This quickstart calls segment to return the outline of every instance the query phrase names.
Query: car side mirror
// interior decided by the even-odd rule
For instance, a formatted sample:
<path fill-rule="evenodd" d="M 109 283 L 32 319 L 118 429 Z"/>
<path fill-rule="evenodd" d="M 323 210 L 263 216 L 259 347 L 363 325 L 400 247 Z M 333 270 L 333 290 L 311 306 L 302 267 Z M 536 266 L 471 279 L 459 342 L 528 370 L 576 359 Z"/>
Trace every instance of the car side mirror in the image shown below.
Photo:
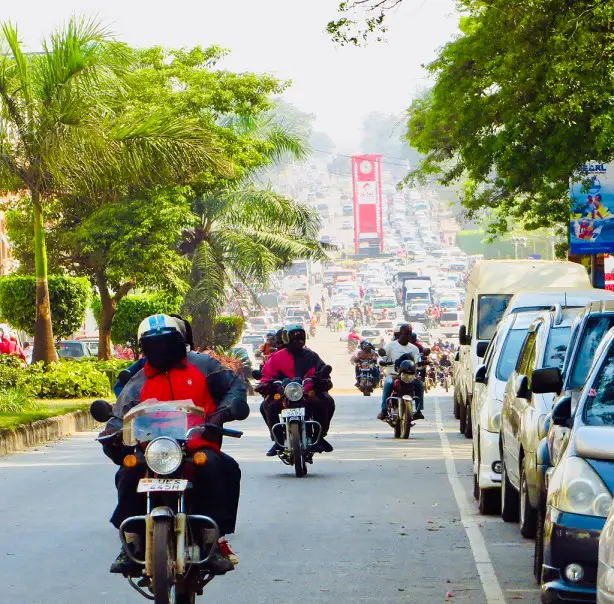
<path fill-rule="evenodd" d="M 565 395 L 559 399 L 557 403 L 553 407 L 551 416 L 553 424 L 558 426 L 569 427 L 571 418 L 571 407 L 572 403 L 571 396 Z"/>
<path fill-rule="evenodd" d="M 460 329 L 459 330 L 459 344 L 462 345 L 470 345 L 471 343 L 471 338 L 472 337 L 467 334 L 467 328 L 465 325 L 461 325 Z"/>
<path fill-rule="evenodd" d="M 478 358 L 484 358 L 486 354 L 486 352 L 488 348 L 489 342 L 485 341 L 483 342 L 478 342 L 476 349 L 476 353 Z"/>
<path fill-rule="evenodd" d="M 517 398 L 528 399 L 530 398 L 531 392 L 528 385 L 528 377 L 524 375 L 520 377 L 520 379 L 516 394 Z"/>
<path fill-rule="evenodd" d="M 485 384 L 487 380 L 486 379 L 486 365 L 480 365 L 476 371 L 474 379 L 475 382 Z"/>
<path fill-rule="evenodd" d="M 90 409 L 90 414 L 97 422 L 101 423 L 105 423 L 109 421 L 113 416 L 112 410 L 112 406 L 107 402 L 103 400 L 96 400 L 91 403 Z"/>
<path fill-rule="evenodd" d="M 547 368 L 535 369 L 532 375 L 532 392 L 539 394 L 553 393 L 557 394 L 561 392 L 563 386 L 561 373 L 559 369 L 555 367 L 545 367 Z"/>

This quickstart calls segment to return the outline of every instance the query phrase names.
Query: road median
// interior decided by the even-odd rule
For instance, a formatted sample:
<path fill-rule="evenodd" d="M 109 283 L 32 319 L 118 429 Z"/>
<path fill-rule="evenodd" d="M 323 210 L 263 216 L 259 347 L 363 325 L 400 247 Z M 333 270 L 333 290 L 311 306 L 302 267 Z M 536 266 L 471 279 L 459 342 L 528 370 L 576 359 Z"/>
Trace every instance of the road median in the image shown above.
<path fill-rule="evenodd" d="M 87 410 L 78 410 L 70 413 L 55 416 L 16 426 L 12 428 L 0 430 L 0 456 L 8 455 L 47 442 L 79 432 L 99 429 L 102 425 L 95 421 Z"/>

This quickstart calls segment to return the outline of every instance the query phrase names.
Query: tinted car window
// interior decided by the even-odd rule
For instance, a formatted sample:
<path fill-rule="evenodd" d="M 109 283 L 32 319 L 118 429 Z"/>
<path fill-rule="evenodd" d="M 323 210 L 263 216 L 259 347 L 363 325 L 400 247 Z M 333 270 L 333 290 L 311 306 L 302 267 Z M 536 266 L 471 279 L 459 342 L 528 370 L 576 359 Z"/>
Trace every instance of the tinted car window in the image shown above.
<path fill-rule="evenodd" d="M 527 334 L 525 342 L 519 357 L 516 370 L 519 374 L 526 375 L 532 370 L 533 360 L 535 357 L 535 346 L 537 335 L 537 331 Z"/>
<path fill-rule="evenodd" d="M 515 367 L 524 341 L 527 333 L 525 329 L 510 330 L 504 344 L 499 359 L 496 372 L 497 379 L 503 381 L 507 381 Z"/>
<path fill-rule="evenodd" d="M 610 328 L 614 326 L 614 315 L 592 316 L 588 320 L 578 348 L 571 373 L 570 384 L 570 389 L 579 388 L 583 386 L 585 382 L 597 348 L 603 337 Z"/>
<path fill-rule="evenodd" d="M 584 421 L 590 425 L 614 425 L 614 346 L 610 346 L 605 360 L 600 369 L 592 387 L 589 392 L 589 396 L 584 409 Z"/>
<path fill-rule="evenodd" d="M 478 313 L 477 336 L 479 340 L 488 340 L 493 337 L 497 324 L 501 319 L 508 305 L 511 298 L 511 294 L 498 294 L 496 295 L 480 295 L 478 305 Z"/>
<path fill-rule="evenodd" d="M 569 341 L 571 328 L 569 327 L 552 328 L 549 333 L 543 363 L 543 367 L 556 367 L 560 369 L 563 365 L 565 355 Z"/>
<path fill-rule="evenodd" d="M 61 342 L 58 346 L 58 356 L 62 358 L 77 358 L 81 357 L 86 356 L 83 345 L 78 342 Z"/>

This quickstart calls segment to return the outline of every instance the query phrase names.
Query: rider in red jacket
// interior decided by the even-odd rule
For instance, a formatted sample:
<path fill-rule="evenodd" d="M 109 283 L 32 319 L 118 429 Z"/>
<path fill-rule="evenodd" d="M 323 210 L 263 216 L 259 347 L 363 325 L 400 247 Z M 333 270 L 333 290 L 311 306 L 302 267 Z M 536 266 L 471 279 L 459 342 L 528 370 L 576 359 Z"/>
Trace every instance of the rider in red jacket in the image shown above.
<path fill-rule="evenodd" d="M 105 432 L 114 433 L 123 426 L 121 419 L 132 408 L 138 404 L 151 402 L 189 400 L 205 411 L 206 423 L 221 426 L 228 421 L 245 419 L 249 414 L 244 383 L 238 376 L 207 355 L 188 351 L 185 321 L 165 315 L 155 315 L 144 320 L 139 328 L 138 340 L 146 359 L 144 367 L 130 379 L 121 392 L 113 411 L 114 417 L 108 423 Z M 213 426 L 198 437 L 190 439 L 188 449 L 206 449 L 207 464 L 197 469 L 193 481 L 198 513 L 212 517 L 218 524 L 221 536 L 234 533 L 239 498 L 241 471 L 235 460 L 220 451 L 221 437 L 218 429 Z M 143 463 L 129 469 L 122 464 L 126 451 L 120 438 L 103 441 L 104 453 L 120 466 L 115 479 L 118 492 L 118 503 L 110 522 L 117 528 L 126 518 L 143 514 L 145 507 L 144 495 L 137 493 L 137 486 L 145 471 Z M 233 563 L 218 548 L 208 564 L 212 574 L 222 574 L 234 568 Z M 130 572 L 131 565 L 123 549 L 111 568 L 111 572 L 123 573 Z M 142 541 L 137 534 L 128 534 L 136 550 Z M 213 544 L 212 534 L 203 534 L 204 542 Z"/>

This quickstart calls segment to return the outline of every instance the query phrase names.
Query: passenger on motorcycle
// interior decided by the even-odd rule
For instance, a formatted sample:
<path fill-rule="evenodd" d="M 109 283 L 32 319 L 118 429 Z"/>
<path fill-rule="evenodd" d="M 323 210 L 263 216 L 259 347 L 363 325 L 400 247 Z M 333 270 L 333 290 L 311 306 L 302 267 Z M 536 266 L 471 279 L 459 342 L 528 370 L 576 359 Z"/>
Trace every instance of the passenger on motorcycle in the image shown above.
<path fill-rule="evenodd" d="M 260 349 L 266 360 L 270 355 L 274 353 L 277 349 L 275 341 L 276 333 L 273 331 L 271 331 L 266 334 L 266 339 L 265 343 L 260 346 Z"/>
<path fill-rule="evenodd" d="M 149 401 L 191 400 L 195 405 L 204 409 L 208 423 L 220 427 L 226 422 L 245 419 L 249 414 L 244 383 L 238 376 L 207 355 L 188 351 L 186 344 L 186 324 L 179 319 L 164 315 L 154 315 L 142 321 L 138 331 L 138 341 L 146 360 L 144 367 L 125 385 L 113 409 L 114 418 L 109 421 L 103 434 L 115 433 L 122 428 L 121 418 L 137 404 Z M 188 443 L 190 450 L 206 450 L 207 462 L 204 466 L 196 467 L 193 482 L 197 513 L 212 517 L 219 526 L 221 536 L 234 533 L 239 499 L 241 472 L 235 460 L 220 451 L 221 433 L 216 428 L 211 428 Z M 118 503 L 110 521 L 117 529 L 126 518 L 145 513 L 145 495 L 137 493 L 138 482 L 145 474 L 145 464 L 130 468 L 121 465 L 127 452 L 122 442 L 120 430 L 117 437 L 103 441 L 103 449 L 106 455 L 120 467 L 116 474 L 115 482 L 118 493 Z M 234 567 L 226 553 L 231 553 L 224 540 L 220 542 L 208 564 L 212 574 L 223 574 Z M 128 573 L 132 566 L 123 549 L 111 567 L 111 573 Z M 127 532 L 127 539 L 143 557 L 140 535 Z M 213 544 L 215 530 L 204 529 L 203 538 L 206 543 Z"/>
<path fill-rule="evenodd" d="M 359 386 L 358 377 L 359 379 L 359 368 L 362 361 L 373 361 L 374 365 L 373 369 L 371 371 L 374 382 L 377 385 L 379 381 L 380 372 L 377 364 L 378 360 L 378 356 L 370 342 L 364 339 L 360 344 L 359 348 L 350 358 L 350 363 L 355 365 L 356 382 L 355 385 Z"/>
<path fill-rule="evenodd" d="M 441 356 L 440 360 L 439 361 L 439 366 L 448 368 L 452 366 L 452 364 L 446 352 L 444 352 Z"/>
<path fill-rule="evenodd" d="M 327 378 L 318 378 L 318 375 L 326 365 L 316 353 L 305 346 L 306 335 L 302 325 L 295 324 L 287 326 L 283 331 L 282 335 L 286 348 L 272 355 L 263 368 L 261 381 L 256 390 L 265 397 L 260 410 L 270 431 L 280 420 L 279 416 L 282 408 L 282 398 L 277 399 L 273 396 L 276 390 L 274 383 L 277 380 L 314 377 L 313 385 L 315 396 L 309 398 L 308 407 L 315 421 L 319 422 L 322 427 L 322 437 L 315 450 L 321 452 L 333 452 L 333 446 L 325 440 L 335 409 L 334 399 L 327 393 L 332 387 L 332 382 Z M 272 457 L 281 449 L 270 434 L 274 443 L 266 455 Z"/>
<path fill-rule="evenodd" d="M 395 364 L 395 369 L 398 369 L 398 364 L 404 360 L 411 358 L 415 362 L 419 361 L 420 353 L 417 347 L 410 342 L 412 332 L 409 324 L 401 325 L 396 339 L 388 343 L 385 348 L 385 357 Z M 385 421 L 387 414 L 387 400 L 391 395 L 395 378 L 393 375 L 388 375 L 384 381 L 382 399 L 380 412 L 376 418 Z M 424 387 L 422 383 L 416 380 L 415 386 L 418 399 L 417 411 L 413 419 L 424 419 L 422 412 L 423 406 Z"/>

